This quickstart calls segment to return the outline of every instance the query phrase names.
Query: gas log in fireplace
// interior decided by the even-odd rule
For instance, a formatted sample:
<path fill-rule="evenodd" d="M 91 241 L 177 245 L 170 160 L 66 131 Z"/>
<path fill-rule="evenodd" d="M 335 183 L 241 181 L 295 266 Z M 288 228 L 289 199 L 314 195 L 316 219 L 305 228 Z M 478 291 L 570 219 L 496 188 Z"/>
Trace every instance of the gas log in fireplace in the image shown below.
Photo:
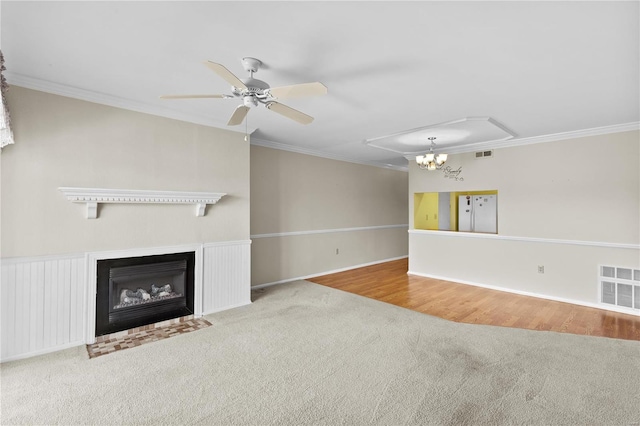
<path fill-rule="evenodd" d="M 186 252 L 161 255 L 101 260 L 97 262 L 96 336 L 99 336 L 193 314 L 194 298 L 194 270 L 195 252 Z"/>

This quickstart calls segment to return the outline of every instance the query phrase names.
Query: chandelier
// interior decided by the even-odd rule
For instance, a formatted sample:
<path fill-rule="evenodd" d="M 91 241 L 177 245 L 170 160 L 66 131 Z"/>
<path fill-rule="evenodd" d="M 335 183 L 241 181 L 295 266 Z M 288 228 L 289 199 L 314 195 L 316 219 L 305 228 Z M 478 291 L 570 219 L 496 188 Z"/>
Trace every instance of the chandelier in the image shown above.
<path fill-rule="evenodd" d="M 435 145 L 434 140 L 437 138 L 433 137 L 429 137 L 428 140 L 431 141 L 431 146 L 428 154 L 416 156 L 416 161 L 420 169 L 433 170 L 440 169 L 447 159 L 447 154 L 434 154 L 433 150 Z"/>

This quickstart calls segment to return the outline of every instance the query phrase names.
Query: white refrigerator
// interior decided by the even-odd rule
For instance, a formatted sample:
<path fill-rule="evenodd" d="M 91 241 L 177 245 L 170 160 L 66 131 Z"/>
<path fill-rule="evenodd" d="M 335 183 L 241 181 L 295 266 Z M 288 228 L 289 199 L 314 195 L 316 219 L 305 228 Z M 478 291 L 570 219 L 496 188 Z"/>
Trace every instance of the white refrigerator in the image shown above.
<path fill-rule="evenodd" d="M 459 196 L 458 211 L 458 231 L 466 232 L 497 233 L 497 195 L 472 195 L 470 196 Z"/>

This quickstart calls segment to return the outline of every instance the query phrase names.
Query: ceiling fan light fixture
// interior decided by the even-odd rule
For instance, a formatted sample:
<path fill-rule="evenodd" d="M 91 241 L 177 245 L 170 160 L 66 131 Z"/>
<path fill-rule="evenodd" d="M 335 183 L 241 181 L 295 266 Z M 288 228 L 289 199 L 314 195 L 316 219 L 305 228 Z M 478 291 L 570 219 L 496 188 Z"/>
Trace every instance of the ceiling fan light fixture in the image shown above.
<path fill-rule="evenodd" d="M 232 95 L 217 94 L 213 95 L 162 95 L 161 99 L 213 98 L 226 99 L 239 98 L 243 103 L 237 107 L 226 125 L 232 126 L 239 125 L 245 118 L 249 109 L 262 104 L 268 109 L 294 121 L 304 125 L 312 123 L 314 118 L 295 109 L 274 100 L 280 98 L 294 98 L 323 95 L 327 95 L 327 88 L 320 82 L 305 83 L 271 88 L 269 84 L 263 81 L 253 78 L 253 74 L 258 71 L 262 64 L 260 60 L 250 57 L 244 57 L 242 61 L 243 67 L 249 73 L 249 77 L 244 79 L 239 78 L 221 64 L 210 61 L 204 61 L 205 65 L 231 85 Z"/>
<path fill-rule="evenodd" d="M 249 108 L 259 105 L 256 99 L 252 96 L 244 96 L 243 99 L 243 105 Z"/>

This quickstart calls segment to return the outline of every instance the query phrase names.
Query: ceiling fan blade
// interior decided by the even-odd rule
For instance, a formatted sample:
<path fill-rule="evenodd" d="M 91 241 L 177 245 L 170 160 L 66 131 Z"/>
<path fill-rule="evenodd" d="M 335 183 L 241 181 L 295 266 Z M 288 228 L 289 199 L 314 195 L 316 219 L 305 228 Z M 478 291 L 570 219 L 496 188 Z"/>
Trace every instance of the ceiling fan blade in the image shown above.
<path fill-rule="evenodd" d="M 270 102 L 266 104 L 266 108 L 273 111 L 302 124 L 310 124 L 314 119 L 314 118 L 299 111 L 280 103 L 276 102 Z"/>
<path fill-rule="evenodd" d="M 328 91 L 326 86 L 319 82 L 315 82 L 311 83 L 306 83 L 272 88 L 268 89 L 269 93 L 276 98 L 282 99 L 287 98 L 296 98 L 301 97 L 325 95 Z"/>
<path fill-rule="evenodd" d="M 205 61 L 204 64 L 233 86 L 246 90 L 247 86 L 237 77 L 226 68 L 223 65 L 209 61 Z"/>
<path fill-rule="evenodd" d="M 242 123 L 242 122 L 245 118 L 250 108 L 243 105 L 239 105 L 236 109 L 227 124 L 227 125 L 232 126 L 238 125 Z"/>
<path fill-rule="evenodd" d="M 233 98 L 233 96 L 224 94 L 214 94 L 206 95 L 208 94 L 205 94 L 201 95 L 164 95 L 160 96 L 160 99 L 189 99 L 212 98 L 223 98 L 221 99 Z"/>

